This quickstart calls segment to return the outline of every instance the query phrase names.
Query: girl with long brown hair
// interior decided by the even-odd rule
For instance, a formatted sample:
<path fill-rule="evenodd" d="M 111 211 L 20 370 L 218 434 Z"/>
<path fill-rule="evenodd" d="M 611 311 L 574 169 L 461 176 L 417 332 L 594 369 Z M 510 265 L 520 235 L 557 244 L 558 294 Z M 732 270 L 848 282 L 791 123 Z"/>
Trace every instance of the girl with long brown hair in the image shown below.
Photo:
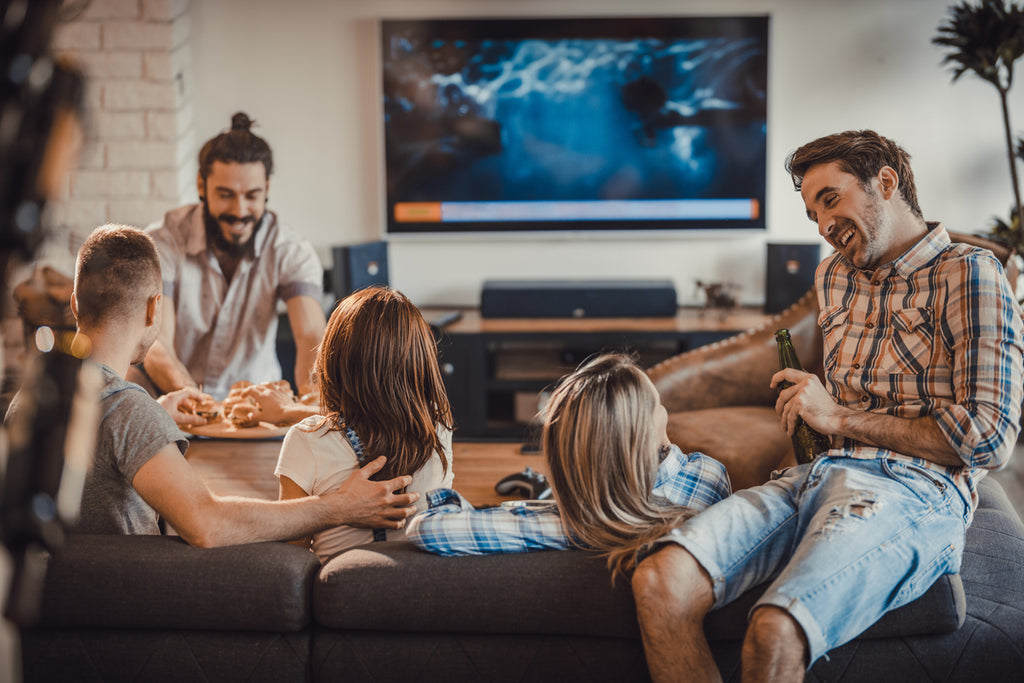
<path fill-rule="evenodd" d="M 341 301 L 332 314 L 318 351 L 315 370 L 323 415 L 309 417 L 291 428 L 285 437 L 275 472 L 279 478 L 281 499 L 315 495 L 334 489 L 365 462 L 386 455 L 386 465 L 372 478 L 382 480 L 409 473 L 414 479 L 405 492 L 422 492 L 451 485 L 453 478 L 451 448 L 452 415 L 438 365 L 434 336 L 417 308 L 402 294 L 385 286 L 360 290 Z M 383 531 L 349 527 L 338 527 L 321 532 L 312 538 L 312 549 L 322 560 L 346 548 L 386 537 Z M 387 531 L 386 539 L 403 539 L 404 531 Z"/>
<path fill-rule="evenodd" d="M 445 555 L 477 554 L 580 547 L 604 553 L 614 574 L 628 573 L 635 567 L 637 551 L 669 532 L 687 518 L 731 493 L 725 466 L 700 453 L 685 454 L 669 442 L 666 432 L 667 413 L 652 382 L 630 357 L 622 354 L 604 354 L 589 360 L 559 383 L 543 411 L 542 444 L 556 505 L 476 509 L 454 491 L 434 491 L 429 494 L 431 508 L 410 520 L 408 538 L 421 547 Z"/>

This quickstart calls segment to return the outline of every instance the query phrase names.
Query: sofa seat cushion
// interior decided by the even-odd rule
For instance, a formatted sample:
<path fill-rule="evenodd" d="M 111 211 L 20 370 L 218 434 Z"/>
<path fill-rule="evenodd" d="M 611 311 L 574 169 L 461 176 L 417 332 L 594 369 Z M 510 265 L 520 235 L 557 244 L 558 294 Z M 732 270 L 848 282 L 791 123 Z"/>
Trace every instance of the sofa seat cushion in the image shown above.
<path fill-rule="evenodd" d="M 966 601 L 966 617 L 961 627 L 954 632 L 942 635 L 927 635 L 853 642 L 830 652 L 828 659 L 817 662 L 807 680 L 822 681 L 937 681 L 960 682 L 1020 680 L 1024 667 L 1024 526 L 1000 485 L 992 479 L 983 479 L 979 485 L 979 506 L 967 534 L 961 572 Z"/>
<path fill-rule="evenodd" d="M 126 628 L 295 632 L 310 624 L 312 585 L 320 564 L 308 550 L 284 543 L 260 543 L 208 549 L 192 547 L 176 536 L 71 535 L 48 563 L 37 628 Z"/>
<path fill-rule="evenodd" d="M 442 558 L 417 549 L 409 542 L 371 543 L 340 553 L 327 561 L 314 586 L 314 617 L 318 624 L 337 629 L 364 631 L 499 634 L 549 634 L 619 638 L 640 638 L 629 584 L 620 581 L 614 588 L 604 561 L 594 554 L 578 550 Z M 864 637 L 950 632 L 963 621 L 963 591 L 959 576 L 949 575 L 942 577 L 922 598 L 885 616 Z M 706 629 L 710 640 L 741 640 L 750 608 L 763 588 L 755 590 L 708 616 Z"/>
<path fill-rule="evenodd" d="M 110 629 L 26 629 L 21 632 L 22 683 L 256 683 L 277 682 L 298 683 L 309 680 L 311 641 L 311 629 L 290 633 L 271 631 L 155 629 L 147 628 Z"/>
<path fill-rule="evenodd" d="M 773 408 L 756 406 L 714 408 L 673 413 L 669 414 L 668 433 L 670 440 L 685 452 L 701 452 L 723 463 L 728 471 L 734 491 L 766 482 L 772 471 L 782 465 L 794 463 L 791 440 L 781 426 Z"/>

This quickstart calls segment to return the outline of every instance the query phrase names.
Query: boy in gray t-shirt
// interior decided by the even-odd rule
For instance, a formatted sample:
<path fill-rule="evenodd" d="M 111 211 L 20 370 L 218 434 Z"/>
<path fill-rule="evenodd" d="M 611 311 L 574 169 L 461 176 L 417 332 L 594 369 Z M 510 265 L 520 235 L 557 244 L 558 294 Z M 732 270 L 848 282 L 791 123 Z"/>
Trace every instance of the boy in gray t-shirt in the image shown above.
<path fill-rule="evenodd" d="M 103 375 L 103 388 L 100 394 L 101 413 L 95 461 L 85 481 L 80 518 L 76 530 L 87 533 L 159 534 L 158 515 L 141 497 L 131 485 L 137 471 L 166 445 L 175 443 L 183 455 L 189 443 L 170 415 L 139 386 L 123 379 L 107 366 L 99 365 Z"/>
<path fill-rule="evenodd" d="M 385 457 L 379 457 L 359 470 L 334 490 L 302 499 L 279 501 L 214 495 L 183 456 L 188 444 L 175 423 L 182 420 L 181 402 L 196 389 L 182 389 L 153 400 L 142 388 L 123 379 L 132 365 L 141 362 L 156 338 L 162 323 L 161 267 L 153 240 L 140 230 L 126 226 L 108 225 L 96 229 L 80 248 L 71 307 L 77 322 L 77 333 L 89 341 L 91 363 L 98 365 L 105 379 L 101 397 L 102 415 L 95 458 L 85 482 L 79 531 L 97 533 L 160 534 L 158 521 L 162 516 L 187 543 L 204 547 L 305 537 L 329 527 L 347 525 L 399 529 L 413 512 L 418 493 L 395 493 L 412 483 L 408 474 L 382 482 L 369 479 L 384 466 Z"/>
<path fill-rule="evenodd" d="M 143 388 L 122 378 L 106 364 L 94 364 L 100 371 L 102 386 L 98 396 L 100 411 L 95 456 L 84 481 L 79 520 L 73 530 L 83 533 L 114 534 L 160 534 L 159 515 L 134 489 L 132 482 L 139 469 L 166 446 L 174 444 L 183 455 L 187 451 L 188 441 L 165 407 L 152 399 Z M 10 424 L 21 409 L 23 399 L 20 392 L 12 400 L 4 422 Z"/>

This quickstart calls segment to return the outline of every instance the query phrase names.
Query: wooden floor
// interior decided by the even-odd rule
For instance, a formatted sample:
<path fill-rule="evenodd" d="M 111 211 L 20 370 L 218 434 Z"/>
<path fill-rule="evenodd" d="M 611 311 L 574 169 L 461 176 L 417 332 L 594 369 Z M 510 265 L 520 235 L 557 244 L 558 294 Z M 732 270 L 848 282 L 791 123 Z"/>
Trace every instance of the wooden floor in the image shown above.
<path fill-rule="evenodd" d="M 278 498 L 278 484 L 273 472 L 282 440 L 230 440 L 194 438 L 186 456 L 198 470 L 213 492 L 222 495 L 238 495 L 274 499 Z M 453 446 L 455 488 L 476 506 L 493 505 L 517 496 L 499 496 L 494 489 L 495 484 L 507 475 L 520 472 L 527 466 L 546 475 L 547 471 L 540 454 L 520 454 L 520 443 L 494 443 L 456 442 Z"/>
<path fill-rule="evenodd" d="M 187 456 L 215 493 L 277 499 L 277 481 L 273 473 L 281 440 L 235 441 L 197 438 L 192 441 Z M 537 454 L 520 454 L 520 443 L 500 443 L 456 442 L 453 446 L 455 486 L 470 502 L 477 506 L 497 504 L 515 496 L 499 496 L 493 486 L 506 475 L 522 471 L 526 466 L 547 475 L 543 458 Z M 1019 444 L 1007 468 L 990 475 L 1001 483 L 1020 515 L 1024 519 L 1024 445 Z"/>

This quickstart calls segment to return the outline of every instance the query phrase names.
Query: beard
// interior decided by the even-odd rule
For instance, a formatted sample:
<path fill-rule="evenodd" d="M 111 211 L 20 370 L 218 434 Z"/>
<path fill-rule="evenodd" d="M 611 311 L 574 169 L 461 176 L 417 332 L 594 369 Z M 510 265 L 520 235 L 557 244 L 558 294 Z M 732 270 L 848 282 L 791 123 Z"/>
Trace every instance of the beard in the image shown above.
<path fill-rule="evenodd" d="M 873 190 L 869 194 L 870 204 L 866 210 L 860 226 L 860 233 L 864 243 L 861 258 L 865 263 L 857 265 L 862 269 L 872 270 L 880 266 L 885 258 L 890 247 L 891 235 L 883 232 L 883 223 L 884 219 L 881 207 L 881 199 Z"/>
<path fill-rule="evenodd" d="M 863 270 L 873 270 L 881 265 L 892 245 L 891 228 L 887 229 L 880 196 L 873 188 L 864 187 L 868 202 L 857 221 L 847 218 L 836 218 L 836 229 L 841 234 L 847 230 L 853 230 L 855 245 L 852 253 L 835 243 L 831 244 L 857 268 Z"/>
<path fill-rule="evenodd" d="M 262 217 L 247 216 L 241 217 L 225 213 L 220 214 L 215 217 L 211 214 L 205 195 L 202 199 L 204 225 L 208 243 L 212 244 L 216 249 L 234 258 L 240 258 L 252 254 L 254 249 L 254 240 L 259 230 Z M 236 242 L 228 239 L 224 234 L 221 228 L 220 222 L 231 224 L 242 223 L 254 224 L 253 231 L 249 238 L 242 242 Z"/>

